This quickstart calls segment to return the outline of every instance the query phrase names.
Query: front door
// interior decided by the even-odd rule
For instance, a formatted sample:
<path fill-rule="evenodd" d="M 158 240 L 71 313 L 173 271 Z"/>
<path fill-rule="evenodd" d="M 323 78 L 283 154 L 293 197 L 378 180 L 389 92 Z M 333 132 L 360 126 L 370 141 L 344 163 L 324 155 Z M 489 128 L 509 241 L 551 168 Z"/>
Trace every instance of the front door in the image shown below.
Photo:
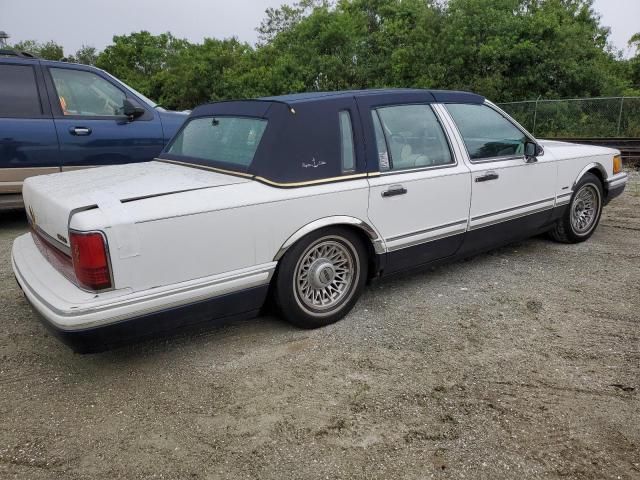
<path fill-rule="evenodd" d="M 414 104 L 372 108 L 370 112 L 377 149 L 375 153 L 380 175 L 370 177 L 369 219 L 384 238 L 388 252 L 385 270 L 388 273 L 421 265 L 431 261 L 453 255 L 461 245 L 467 225 L 471 192 L 469 171 L 465 164 L 457 161 L 439 118 L 430 104 Z"/>
<path fill-rule="evenodd" d="M 147 106 L 144 115 L 131 122 L 123 113 L 126 93 L 118 86 L 96 73 L 78 68 L 48 67 L 51 83 L 50 91 L 54 91 L 52 103 L 60 145 L 63 170 L 72 168 L 149 161 L 159 154 L 164 145 L 161 123 L 157 117 L 157 113 Z"/>
<path fill-rule="evenodd" d="M 524 143 L 529 140 L 528 135 L 490 105 L 451 104 L 446 107 L 458 129 L 468 153 L 468 159 L 472 177 L 472 197 L 470 213 L 469 231 L 465 239 L 464 253 L 472 253 L 503 243 L 530 236 L 549 223 L 555 200 L 556 176 L 557 164 L 549 157 L 541 156 L 527 163 L 524 154 Z"/>

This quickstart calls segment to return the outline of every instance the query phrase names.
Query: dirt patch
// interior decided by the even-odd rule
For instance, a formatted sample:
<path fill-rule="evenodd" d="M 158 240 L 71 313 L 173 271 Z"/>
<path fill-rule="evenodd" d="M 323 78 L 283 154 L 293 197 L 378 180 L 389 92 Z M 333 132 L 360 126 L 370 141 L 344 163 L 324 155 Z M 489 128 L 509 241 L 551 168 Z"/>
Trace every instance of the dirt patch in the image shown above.
<path fill-rule="evenodd" d="M 261 318 L 212 329 L 198 334 L 154 341 L 93 356 L 77 356 L 47 334 L 19 292 L 9 265 L 11 240 L 27 229 L 23 214 L 3 215 L 0 224 L 0 478 L 47 479 L 188 478 L 192 479 L 407 478 L 511 478 L 640 479 L 640 196 L 636 185 L 609 206 L 593 239 L 580 245 L 563 245 L 537 238 L 427 272 L 376 283 L 369 288 L 355 310 L 343 322 L 317 331 L 300 331 L 274 318 Z"/>

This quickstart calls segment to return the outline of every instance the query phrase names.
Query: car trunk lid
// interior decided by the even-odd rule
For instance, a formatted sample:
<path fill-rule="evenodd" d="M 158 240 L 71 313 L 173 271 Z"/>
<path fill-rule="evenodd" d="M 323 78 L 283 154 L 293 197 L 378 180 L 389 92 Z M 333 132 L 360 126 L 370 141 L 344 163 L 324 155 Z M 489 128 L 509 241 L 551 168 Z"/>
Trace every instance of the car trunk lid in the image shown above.
<path fill-rule="evenodd" d="M 25 181 L 23 189 L 24 204 L 32 227 L 46 238 L 64 249 L 68 246 L 68 225 L 73 212 L 99 207 L 101 203 L 126 202 L 138 199 L 246 182 L 250 179 L 190 167 L 154 161 L 145 163 L 129 164 L 78 170 L 30 178 Z"/>

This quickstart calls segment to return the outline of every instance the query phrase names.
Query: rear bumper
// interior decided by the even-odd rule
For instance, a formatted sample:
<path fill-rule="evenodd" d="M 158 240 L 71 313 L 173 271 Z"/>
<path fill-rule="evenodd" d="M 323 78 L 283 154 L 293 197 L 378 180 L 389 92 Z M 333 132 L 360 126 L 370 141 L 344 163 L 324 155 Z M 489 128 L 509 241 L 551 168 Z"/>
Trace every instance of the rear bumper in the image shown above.
<path fill-rule="evenodd" d="M 84 353 L 100 351 L 121 344 L 220 318 L 253 317 L 262 306 L 266 298 L 269 282 L 275 268 L 275 263 L 262 265 L 229 274 L 210 277 L 140 292 L 117 290 L 98 294 L 82 291 L 57 272 L 39 252 L 31 237 L 28 233 L 15 240 L 12 253 L 12 265 L 16 278 L 26 297 L 50 330 L 76 351 Z"/>
<path fill-rule="evenodd" d="M 610 201 L 619 196 L 624 192 L 628 179 L 628 174 L 623 172 L 613 176 L 606 181 L 606 193 L 605 204 L 609 203 Z"/>
<path fill-rule="evenodd" d="M 73 330 L 62 330 L 54 324 L 30 301 L 39 314 L 39 318 L 48 330 L 75 352 L 83 354 L 103 352 L 115 347 L 175 332 L 181 329 L 223 320 L 227 321 L 245 319 L 257 316 L 266 298 L 268 286 L 264 285 L 213 298 L 155 312 L 97 327 Z"/>

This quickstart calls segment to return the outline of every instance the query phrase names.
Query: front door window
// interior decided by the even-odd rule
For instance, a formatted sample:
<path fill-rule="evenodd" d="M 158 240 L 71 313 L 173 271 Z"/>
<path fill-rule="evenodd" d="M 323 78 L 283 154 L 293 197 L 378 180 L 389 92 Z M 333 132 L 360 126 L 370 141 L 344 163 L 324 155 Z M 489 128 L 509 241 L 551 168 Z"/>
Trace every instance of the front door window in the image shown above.
<path fill-rule="evenodd" d="M 524 156 L 524 143 L 528 140 L 526 135 L 508 120 L 499 113 L 486 105 L 458 104 L 448 104 L 447 108 L 458 128 L 466 146 L 471 161 L 485 161 Z"/>
<path fill-rule="evenodd" d="M 124 106 L 125 94 L 109 82 L 94 73 L 79 70 L 58 68 L 51 68 L 50 72 L 56 89 L 61 110 L 64 115 L 73 115 L 99 117 L 123 116 L 124 112 Z"/>

